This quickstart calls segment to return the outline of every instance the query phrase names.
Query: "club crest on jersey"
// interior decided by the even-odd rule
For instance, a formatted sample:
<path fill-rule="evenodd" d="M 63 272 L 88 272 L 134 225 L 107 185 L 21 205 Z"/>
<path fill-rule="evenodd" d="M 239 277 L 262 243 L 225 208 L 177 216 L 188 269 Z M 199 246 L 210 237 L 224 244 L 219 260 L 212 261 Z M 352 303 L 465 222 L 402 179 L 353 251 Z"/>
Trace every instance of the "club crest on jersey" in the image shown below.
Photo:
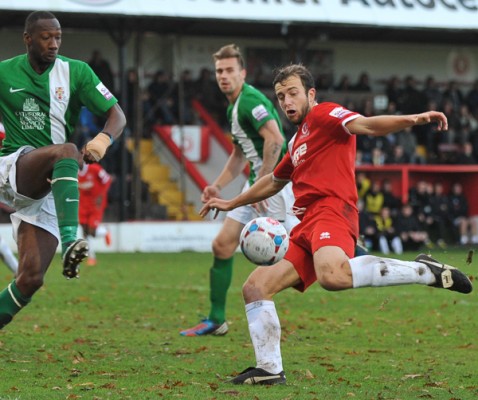
<path fill-rule="evenodd" d="M 329 114 L 329 115 L 336 118 L 341 119 L 348 115 L 352 113 L 352 111 L 345 109 L 342 107 L 335 107 Z"/>
<path fill-rule="evenodd" d="M 310 133 L 309 128 L 307 123 L 304 123 L 301 130 L 301 137 L 305 137 L 309 135 Z"/>
<path fill-rule="evenodd" d="M 60 101 L 65 99 L 65 89 L 62 87 L 56 87 L 55 90 L 55 97 Z"/>
<path fill-rule="evenodd" d="M 266 108 L 261 104 L 252 109 L 252 114 L 254 118 L 258 121 L 260 121 L 268 116 L 269 114 Z"/>
<path fill-rule="evenodd" d="M 106 86 L 101 82 L 96 86 L 96 88 L 103 96 L 106 100 L 110 100 L 113 96 Z"/>

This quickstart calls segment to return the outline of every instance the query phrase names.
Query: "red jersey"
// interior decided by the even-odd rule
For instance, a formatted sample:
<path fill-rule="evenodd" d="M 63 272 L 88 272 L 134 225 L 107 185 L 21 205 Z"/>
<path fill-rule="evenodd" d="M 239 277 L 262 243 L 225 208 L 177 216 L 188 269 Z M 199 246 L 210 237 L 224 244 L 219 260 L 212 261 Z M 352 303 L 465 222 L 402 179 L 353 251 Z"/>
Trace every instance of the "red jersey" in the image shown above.
<path fill-rule="evenodd" d="M 338 104 L 327 102 L 315 105 L 305 118 L 294 136 L 289 143 L 288 152 L 274 170 L 274 177 L 279 180 L 291 180 L 295 197 L 295 207 L 307 207 L 320 198 L 333 197 L 341 199 L 355 209 L 358 198 L 355 180 L 356 137 L 347 130 L 346 123 L 360 116 L 360 114 L 346 109 Z"/>
<path fill-rule="evenodd" d="M 111 183 L 111 177 L 98 163 L 88 164 L 85 163 L 83 169 L 80 170 L 78 174 L 78 182 L 80 193 L 80 203 L 82 206 L 88 204 L 99 206 L 100 204 L 105 206 L 106 204 L 107 193 Z M 101 203 L 98 205 L 98 198 L 101 198 Z"/>

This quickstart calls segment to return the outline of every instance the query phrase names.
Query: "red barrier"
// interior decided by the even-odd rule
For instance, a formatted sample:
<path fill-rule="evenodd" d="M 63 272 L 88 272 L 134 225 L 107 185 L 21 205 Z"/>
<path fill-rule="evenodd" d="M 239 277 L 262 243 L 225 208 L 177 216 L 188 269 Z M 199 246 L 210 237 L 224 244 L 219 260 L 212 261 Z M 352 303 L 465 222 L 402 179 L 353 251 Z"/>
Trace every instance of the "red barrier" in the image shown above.
<path fill-rule="evenodd" d="M 397 164 L 395 165 L 374 166 L 370 165 L 357 166 L 356 171 L 365 172 L 371 180 L 382 180 L 386 179 L 390 180 L 393 186 L 394 194 L 401 197 L 403 203 L 408 202 L 408 197 L 409 189 L 416 186 L 417 182 L 421 180 L 428 182 L 434 183 L 438 181 L 443 183 L 444 188 L 447 192 L 453 182 L 459 182 L 463 185 L 464 193 L 468 200 L 470 215 L 478 215 L 478 203 L 476 200 L 478 197 L 478 165 L 427 165 L 405 164 Z"/>
<path fill-rule="evenodd" d="M 199 189 L 202 192 L 204 188 L 209 184 L 204 178 L 195 165 L 185 157 L 184 157 L 176 143 L 172 140 L 169 127 L 156 125 L 152 128 L 159 136 L 168 148 L 173 155 L 179 162 L 184 164 L 185 169 L 188 174 Z"/>

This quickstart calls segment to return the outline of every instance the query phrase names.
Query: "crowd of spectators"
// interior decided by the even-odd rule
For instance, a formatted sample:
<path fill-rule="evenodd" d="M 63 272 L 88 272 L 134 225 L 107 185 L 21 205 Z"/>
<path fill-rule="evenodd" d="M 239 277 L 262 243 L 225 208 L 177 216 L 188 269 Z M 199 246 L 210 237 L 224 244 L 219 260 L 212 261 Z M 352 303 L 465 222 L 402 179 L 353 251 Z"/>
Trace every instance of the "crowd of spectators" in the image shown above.
<path fill-rule="evenodd" d="M 405 163 L 473 164 L 478 162 L 478 79 L 471 85 L 460 85 L 457 81 L 437 82 L 433 76 L 429 76 L 422 81 L 418 81 L 412 74 L 401 78 L 394 74 L 385 80 L 372 79 L 367 72 L 361 72 L 355 81 L 351 80 L 348 74 L 342 74 L 335 83 L 331 78 L 323 79 L 320 73 L 316 78 L 319 101 L 335 101 L 339 95 L 340 103 L 367 116 L 381 114 L 413 114 L 432 109 L 442 111 L 448 116 L 449 130 L 440 132 L 432 125 L 421 126 L 381 138 L 358 137 L 357 144 L 359 154 L 357 164 L 382 164 Z M 149 128 L 155 124 L 201 124 L 190 105 L 193 99 L 199 100 L 218 122 L 222 126 L 227 129 L 227 122 L 225 114 L 228 103 L 216 84 L 213 70 L 207 67 L 202 67 L 196 77 L 190 69 L 184 69 L 176 79 L 169 71 L 161 69 L 146 77 L 146 83 L 139 88 L 136 72 L 133 68 L 127 72 L 126 103 L 124 107 L 131 125 L 134 121 L 134 113 L 140 109 L 143 113 L 144 135 L 147 137 Z M 113 74 L 109 65 L 99 50 L 94 50 L 89 61 L 90 65 L 109 89 L 118 96 Z M 387 99 L 378 110 L 374 100 L 378 94 Z M 269 94 L 274 98 L 271 88 Z"/>
<path fill-rule="evenodd" d="M 385 138 L 375 138 L 361 135 L 357 140 L 357 165 L 378 165 L 404 163 L 423 164 L 474 164 L 478 162 L 478 80 L 470 87 L 460 86 L 454 80 L 438 84 L 432 75 L 419 84 L 412 74 L 401 79 L 397 76 L 391 76 L 388 80 L 372 85 L 368 72 L 362 72 L 354 83 L 347 75 L 342 75 L 335 85 L 331 81 L 317 80 L 320 101 L 336 101 L 339 94 L 341 104 L 366 116 L 382 114 L 412 114 L 432 109 L 442 111 L 448 116 L 449 126 L 448 131 L 437 131 L 433 125 L 419 126 L 389 135 Z M 165 70 L 159 70 L 154 73 L 140 93 L 133 93 L 137 80 L 134 69 L 128 72 L 127 106 L 125 107 L 129 122 L 133 124 L 133 109 L 139 101 L 141 105 L 143 125 L 143 135 L 148 137 L 152 124 L 201 124 L 191 104 L 192 100 L 199 100 L 219 124 L 228 131 L 226 116 L 227 101 L 215 82 L 214 71 L 204 66 L 199 72 L 196 78 L 190 69 L 183 70 L 178 79 L 173 79 L 172 74 Z M 378 94 L 386 97 L 385 109 L 376 109 L 375 98 Z M 294 133 L 294 127 L 284 122 L 289 137 Z M 272 91 L 264 91 L 269 94 L 274 99 Z"/>
<path fill-rule="evenodd" d="M 463 193 L 463 188 L 461 183 L 454 181 L 446 191 L 443 183 L 439 181 L 431 182 L 420 180 L 409 190 L 407 203 L 402 203 L 401 199 L 393 193 L 392 181 L 386 180 L 370 180 L 365 172 L 357 172 L 357 186 L 359 197 L 358 205 L 360 218 L 359 224 L 361 236 L 368 250 L 373 250 L 388 254 L 392 251 L 398 255 L 405 251 L 415 251 L 421 248 L 431 248 L 437 246 L 444 248 L 450 245 L 465 245 L 478 243 L 478 216 L 469 216 L 468 200 Z"/>
<path fill-rule="evenodd" d="M 420 86 L 414 77 L 410 75 L 401 80 L 397 76 L 393 76 L 386 82 L 382 91 L 376 92 L 372 91 L 367 73 L 362 73 L 356 84 L 351 84 L 346 76 L 341 77 L 339 84 L 332 90 L 338 92 L 370 94 L 370 96 L 362 96 L 359 103 L 351 96 L 349 100 L 346 96 L 344 102 L 347 107 L 368 116 L 382 114 L 411 114 L 423 112 L 429 110 L 436 110 L 444 112 L 448 119 L 449 127 L 448 131 L 437 131 L 434 125 L 419 126 L 390 135 L 385 138 L 372 138 L 365 136 L 357 137 L 357 148 L 359 153 L 357 164 L 366 164 L 379 165 L 400 163 L 431 164 L 476 164 L 478 160 L 478 80 L 467 90 L 461 88 L 457 81 L 451 80 L 439 86 L 433 76 L 428 76 Z M 374 104 L 374 96 L 380 92 L 386 96 L 386 108 L 382 110 L 376 110 Z M 324 98 L 331 94 L 330 89 Z"/>
<path fill-rule="evenodd" d="M 128 86 L 127 95 L 128 101 L 127 114 L 131 116 L 130 121 L 135 121 L 133 107 L 137 107 L 138 100 L 141 106 L 143 125 L 143 136 L 148 137 L 151 127 L 156 124 L 163 125 L 197 125 L 202 124 L 192 107 L 192 100 L 199 100 L 221 127 L 228 130 L 226 117 L 227 101 L 223 94 L 219 90 L 212 71 L 207 68 L 202 68 L 196 79 L 191 70 L 187 69 L 182 71 L 178 80 L 174 80 L 170 73 L 162 69 L 155 72 L 147 85 L 143 88 L 137 88 L 137 76 L 135 70 L 128 70 Z M 134 92 L 139 89 L 139 93 Z"/>

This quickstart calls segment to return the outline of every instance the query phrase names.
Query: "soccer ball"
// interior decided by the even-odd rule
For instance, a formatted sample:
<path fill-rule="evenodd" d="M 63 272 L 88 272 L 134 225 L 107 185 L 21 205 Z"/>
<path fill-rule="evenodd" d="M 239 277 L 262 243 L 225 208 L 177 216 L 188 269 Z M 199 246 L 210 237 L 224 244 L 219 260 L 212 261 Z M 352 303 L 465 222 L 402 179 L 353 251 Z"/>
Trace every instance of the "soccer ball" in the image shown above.
<path fill-rule="evenodd" d="M 245 225 L 240 236 L 240 248 L 247 259 L 256 265 L 265 266 L 274 264 L 281 260 L 287 251 L 289 244 L 289 236 L 284 226 L 275 219 L 267 217 L 260 217 L 252 220 Z"/>

